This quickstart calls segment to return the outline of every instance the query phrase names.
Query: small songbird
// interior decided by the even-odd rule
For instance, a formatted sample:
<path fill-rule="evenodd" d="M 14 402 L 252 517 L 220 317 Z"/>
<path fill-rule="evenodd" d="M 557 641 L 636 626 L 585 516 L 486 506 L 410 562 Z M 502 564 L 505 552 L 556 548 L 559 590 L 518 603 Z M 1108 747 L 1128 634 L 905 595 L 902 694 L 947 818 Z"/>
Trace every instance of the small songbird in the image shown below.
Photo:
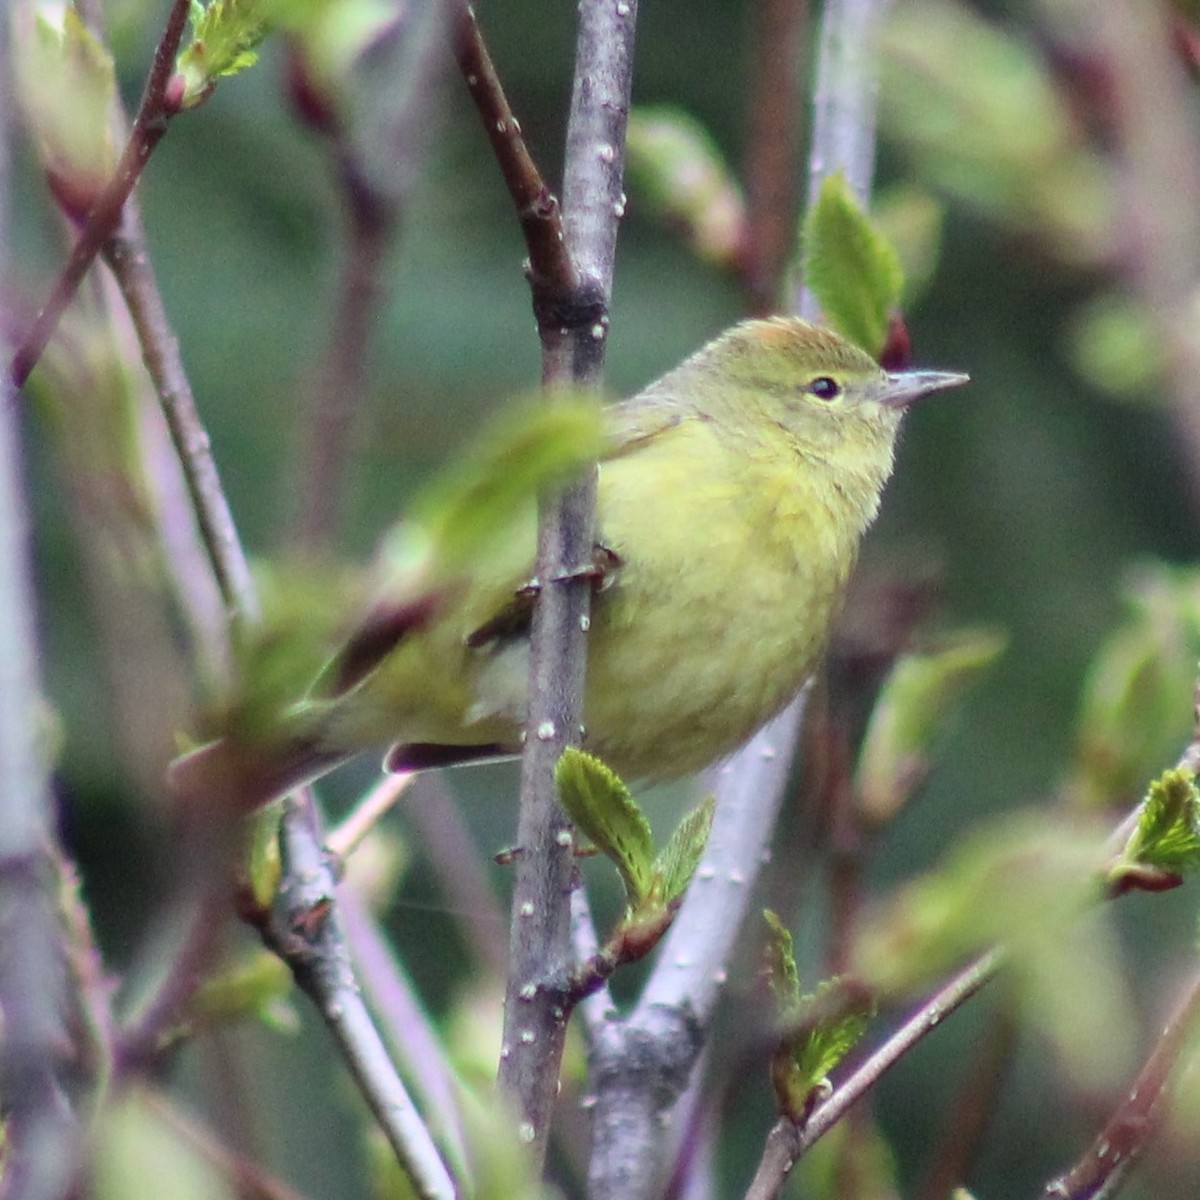
<path fill-rule="evenodd" d="M 918 397 L 968 382 L 963 374 L 922 371 L 888 372 L 837 333 L 792 317 L 737 324 L 634 397 L 607 410 L 607 445 L 600 457 L 596 518 L 596 583 L 588 641 L 584 745 L 627 779 L 663 779 L 690 773 L 732 752 L 799 693 L 822 652 L 865 532 L 877 513 L 904 411 Z M 236 728 L 172 764 L 175 793 L 198 802 L 232 799 L 238 808 L 251 808 L 362 749 L 393 745 L 388 764 L 398 770 L 518 751 L 524 722 L 536 522 L 532 503 L 523 507 L 470 567 L 466 585 L 387 648 L 367 672 L 342 679 L 338 698 L 295 730 L 263 735 Z"/>

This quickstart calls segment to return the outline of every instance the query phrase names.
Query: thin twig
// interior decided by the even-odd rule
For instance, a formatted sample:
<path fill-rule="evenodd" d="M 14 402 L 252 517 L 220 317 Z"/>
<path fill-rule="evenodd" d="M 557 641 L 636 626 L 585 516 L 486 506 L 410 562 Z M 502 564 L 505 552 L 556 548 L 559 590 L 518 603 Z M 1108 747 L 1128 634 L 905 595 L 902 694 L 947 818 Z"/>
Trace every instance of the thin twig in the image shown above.
<path fill-rule="evenodd" d="M 755 1175 L 745 1194 L 745 1200 L 775 1200 L 797 1160 L 799 1132 L 797 1126 L 786 1117 L 780 1117 L 768 1134 Z"/>
<path fill-rule="evenodd" d="M 1200 1020 L 1200 976 L 1199 972 L 1189 984 L 1183 999 L 1167 1024 L 1127 1097 L 1112 1116 L 1081 1160 L 1066 1174 L 1049 1183 L 1041 1194 L 1042 1200 L 1093 1200 L 1114 1195 L 1132 1165 L 1139 1160 L 1161 1123 L 1165 1111 L 1172 1074 L 1189 1055 Z"/>
<path fill-rule="evenodd" d="M 461 1085 L 450 1062 L 448 1053 L 387 939 L 361 899 L 352 889 L 342 888 L 339 902 L 348 942 L 367 998 L 390 1050 L 417 1095 L 430 1127 L 445 1148 L 454 1171 L 465 1172 L 468 1158 L 460 1104 Z"/>
<path fill-rule="evenodd" d="M 124 206 L 175 111 L 167 99 L 167 89 L 189 13 L 189 0 L 173 0 L 167 23 L 155 51 L 153 61 L 132 130 L 112 179 L 99 197 L 49 297 L 12 359 L 10 377 L 17 387 L 23 386 L 49 341 L 90 266 L 116 230 Z"/>
<path fill-rule="evenodd" d="M 160 1092 L 147 1091 L 142 1094 L 143 1104 L 196 1150 L 209 1163 L 226 1176 L 233 1185 L 240 1200 L 304 1200 L 303 1196 L 284 1182 L 232 1149 L 218 1138 L 216 1134 L 193 1115 L 187 1114 Z"/>
<path fill-rule="evenodd" d="M 230 620 L 235 624 L 244 621 L 252 623 L 258 619 L 258 607 L 250 571 L 211 450 L 210 439 L 200 417 L 192 389 L 181 359 L 178 341 L 163 304 L 137 209 L 127 205 L 117 231 L 104 243 L 104 256 L 116 279 L 135 326 L 144 361 L 156 391 L 183 470 L 202 537 Z"/>
<path fill-rule="evenodd" d="M 829 1098 L 815 1106 L 802 1126 L 782 1117 L 769 1133 L 755 1176 L 747 1190 L 745 1200 L 771 1200 L 777 1196 L 793 1166 L 811 1146 L 833 1127 L 864 1094 L 874 1087 L 881 1077 L 945 1019 L 974 995 L 994 977 L 1001 960 L 1000 951 L 993 950 L 980 957 L 960 972 L 927 1001 L 871 1055 L 836 1086 Z"/>
<path fill-rule="evenodd" d="M 326 848 L 339 859 L 345 859 L 354 851 L 375 826 L 396 804 L 413 783 L 416 776 L 410 773 L 397 773 L 384 776 L 358 803 L 346 818 L 327 835 Z"/>
<path fill-rule="evenodd" d="M 345 489 L 346 471 L 351 455 L 354 420 L 365 399 L 370 335 L 386 290 L 387 252 L 394 238 L 397 216 L 360 184 L 356 171 L 344 164 L 342 188 L 348 213 L 346 246 L 327 357 L 312 397 L 308 419 L 300 424 L 304 443 L 296 489 L 299 504 L 292 539 L 306 554 L 326 551 L 337 536 Z"/>
<path fill-rule="evenodd" d="M 229 912 L 227 891 L 218 875 L 194 888 L 182 934 L 161 980 L 142 1007 L 127 1019 L 119 1033 L 114 1056 L 117 1073 L 124 1077 L 143 1072 L 158 1061 L 173 1029 L 181 1020 L 186 1009 L 216 958 Z"/>
<path fill-rule="evenodd" d="M 68 975 L 69 985 L 87 1043 L 78 1047 L 79 1058 L 95 1083 L 93 1109 L 106 1097 L 115 1058 L 115 1034 L 111 998 L 112 987 L 105 973 L 103 960 L 93 932 L 90 912 L 82 896 L 82 884 L 75 864 L 56 842 L 48 847 L 58 885 L 58 905 L 63 931 L 64 965 Z"/>
<path fill-rule="evenodd" d="M 528 273 L 536 307 L 544 296 L 546 303 L 572 295 L 578 285 L 578 276 L 566 246 L 559 202 L 545 182 L 528 149 L 518 121 L 510 107 L 485 44 L 472 7 L 464 4 L 455 17 L 453 36 L 455 56 L 476 107 L 517 213 L 528 252 Z"/>
<path fill-rule="evenodd" d="M 994 949 L 985 953 L 956 975 L 926 1002 L 890 1037 L 846 1078 L 838 1082 L 832 1095 L 814 1108 L 799 1137 L 798 1154 L 802 1154 L 831 1128 L 895 1063 L 994 978 L 1002 961 L 1002 952 Z"/>
<path fill-rule="evenodd" d="M 354 971 L 340 915 L 335 909 L 335 881 L 329 858 L 323 848 L 315 807 L 308 796 L 287 798 L 280 833 L 283 875 L 270 921 L 263 931 L 264 940 L 288 963 L 299 985 L 317 1006 L 359 1088 L 419 1196 L 428 1200 L 453 1200 L 456 1188 L 425 1124 L 418 1115 L 368 1011 Z"/>

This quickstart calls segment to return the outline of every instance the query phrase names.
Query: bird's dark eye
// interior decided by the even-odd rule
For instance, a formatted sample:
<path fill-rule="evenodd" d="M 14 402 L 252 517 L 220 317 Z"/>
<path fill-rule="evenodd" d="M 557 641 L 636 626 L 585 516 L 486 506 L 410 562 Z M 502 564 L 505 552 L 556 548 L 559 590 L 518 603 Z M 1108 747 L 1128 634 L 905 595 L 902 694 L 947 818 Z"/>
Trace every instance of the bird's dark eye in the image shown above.
<path fill-rule="evenodd" d="M 827 376 L 821 376 L 812 380 L 807 389 L 812 395 L 818 399 L 825 401 L 836 399 L 842 392 L 842 386 L 834 379 Z"/>

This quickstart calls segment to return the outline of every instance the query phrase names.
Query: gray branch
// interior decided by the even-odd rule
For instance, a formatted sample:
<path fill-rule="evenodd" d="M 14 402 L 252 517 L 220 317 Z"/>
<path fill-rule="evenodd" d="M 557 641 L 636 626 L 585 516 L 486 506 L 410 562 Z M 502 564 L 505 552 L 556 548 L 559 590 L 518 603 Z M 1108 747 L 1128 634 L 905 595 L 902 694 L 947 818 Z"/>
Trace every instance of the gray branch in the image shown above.
<path fill-rule="evenodd" d="M 538 576 L 545 582 L 533 621 L 527 746 L 523 759 L 517 862 L 500 1083 L 517 1098 L 521 1115 L 520 1133 L 540 1169 L 557 1094 L 567 1011 L 563 989 L 571 961 L 569 898 L 575 876 L 569 825 L 557 802 L 552 771 L 565 746 L 579 742 L 591 584 L 577 570 L 592 561 L 595 471 L 543 506 L 539 525 Z M 564 195 L 565 240 L 577 286 L 567 296 L 533 296 L 543 343 L 543 379 L 548 384 L 598 385 L 602 376 L 617 229 L 623 209 L 623 168 L 636 22 L 636 0 L 583 0 L 580 6 L 574 88 L 567 137 Z"/>
<path fill-rule="evenodd" d="M 335 905 L 336 880 L 322 841 L 314 806 L 305 799 L 288 798 L 280 834 L 284 873 L 270 923 L 263 935 L 291 967 L 298 984 L 316 1004 L 362 1094 L 422 1200 L 454 1200 L 456 1189 L 430 1134 L 403 1085 L 369 1013 L 353 967 L 341 916 Z"/>
<path fill-rule="evenodd" d="M 0 948 L 0 1011 L 3 1015 L 3 1037 L 0 1041 L 0 1089 L 6 1110 L 6 1131 L 12 1154 L 5 1167 L 5 1195 L 13 1200 L 58 1200 L 67 1190 L 75 1165 L 77 1131 L 60 1089 L 58 1054 L 67 1041 L 62 1019 L 65 1000 L 62 941 L 55 914 L 47 849 L 53 830 L 52 801 L 44 745 L 44 712 L 37 660 L 34 597 L 16 395 L 5 374 L 0 384 Z M 10 105 L 9 76 L 0 73 L 0 297 L 7 296 L 7 263 Z M 9 62 L 8 22 L 0 22 L 0 62 Z"/>

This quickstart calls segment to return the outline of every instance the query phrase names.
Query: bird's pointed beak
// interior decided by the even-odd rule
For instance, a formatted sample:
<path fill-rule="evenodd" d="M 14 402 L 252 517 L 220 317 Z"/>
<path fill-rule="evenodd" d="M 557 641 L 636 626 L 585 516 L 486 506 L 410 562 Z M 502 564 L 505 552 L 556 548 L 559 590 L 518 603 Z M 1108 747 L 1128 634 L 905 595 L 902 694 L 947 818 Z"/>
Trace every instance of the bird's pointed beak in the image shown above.
<path fill-rule="evenodd" d="M 935 392 L 964 385 L 969 381 L 969 376 L 962 373 L 930 371 L 906 371 L 888 373 L 880 400 L 891 407 L 904 408 L 923 397 Z"/>

